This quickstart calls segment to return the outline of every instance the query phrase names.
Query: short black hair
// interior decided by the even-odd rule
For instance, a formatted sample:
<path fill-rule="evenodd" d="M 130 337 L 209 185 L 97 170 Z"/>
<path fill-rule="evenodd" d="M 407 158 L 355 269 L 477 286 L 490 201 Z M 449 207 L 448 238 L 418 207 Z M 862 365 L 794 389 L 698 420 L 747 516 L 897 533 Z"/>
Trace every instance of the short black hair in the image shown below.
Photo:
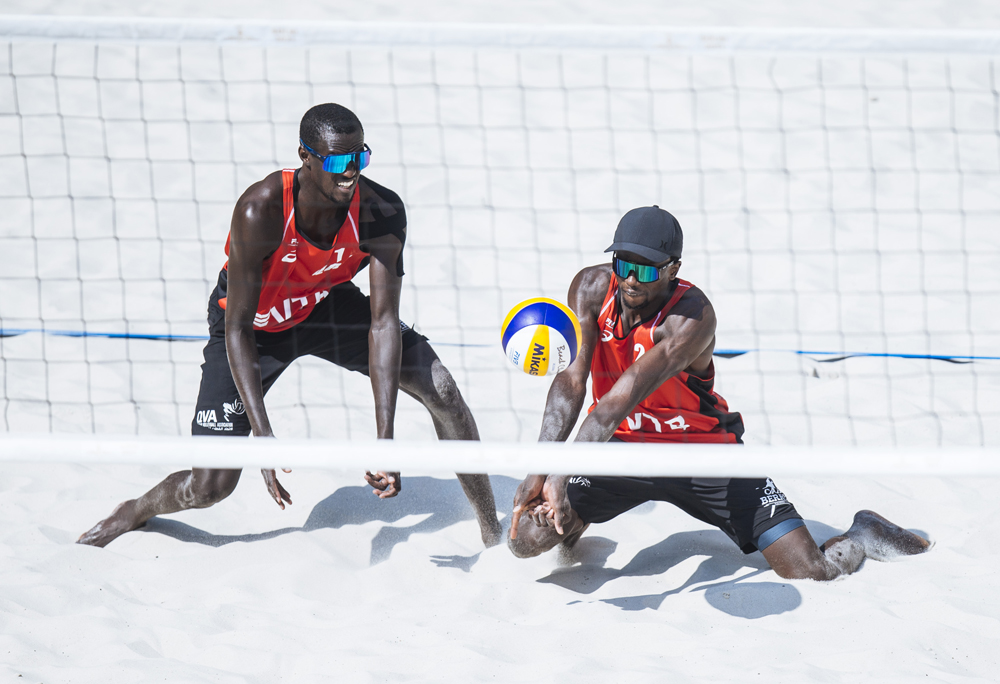
<path fill-rule="evenodd" d="M 325 133 L 348 134 L 353 133 L 359 130 L 363 131 L 363 127 L 357 116 L 350 110 L 338 104 L 332 103 L 325 103 L 310 108 L 301 119 L 299 131 L 299 137 L 307 145 L 315 149 L 321 146 L 321 141 Z"/>

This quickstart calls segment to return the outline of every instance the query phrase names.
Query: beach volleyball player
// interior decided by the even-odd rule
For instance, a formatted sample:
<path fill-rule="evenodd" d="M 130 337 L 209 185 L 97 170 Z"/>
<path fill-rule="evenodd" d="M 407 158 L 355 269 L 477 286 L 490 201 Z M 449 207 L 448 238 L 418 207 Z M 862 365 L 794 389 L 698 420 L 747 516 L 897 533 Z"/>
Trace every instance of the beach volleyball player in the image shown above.
<path fill-rule="evenodd" d="M 399 320 L 399 309 L 406 224 L 405 209 L 397 194 L 361 175 L 371 156 L 360 120 L 349 110 L 337 104 L 322 104 L 307 110 L 300 123 L 300 168 L 275 172 L 249 187 L 237 202 L 226 247 L 228 261 L 208 302 L 209 341 L 205 348 L 200 391 L 192 427 L 192 434 L 273 437 L 263 399 L 269 388 L 295 359 L 309 354 L 371 377 L 378 437 L 391 440 L 399 388 L 428 408 L 439 439 L 478 440 L 478 428 L 454 381 L 424 337 Z M 172 474 L 140 498 L 121 503 L 110 516 L 79 537 L 81 543 L 103 546 L 156 515 L 214 505 L 235 489 L 241 470 L 194 469 Z M 470 474 L 457 476 L 475 510 L 484 544 L 494 546 L 502 537 L 488 476 Z M 380 498 L 396 496 L 402 487 L 399 473 L 378 473 L 364 475 Z M 267 490 L 281 509 L 292 500 L 271 469 L 262 471 Z M 364 296 L 350 280 L 368 266 L 371 297 Z"/>
<path fill-rule="evenodd" d="M 610 248 L 613 263 L 582 269 L 570 285 L 568 302 L 581 322 L 582 342 L 576 360 L 554 378 L 545 406 L 540 441 L 566 441 L 584 404 L 588 375 L 592 380 L 594 402 L 575 440 L 662 443 L 665 449 L 676 443 L 742 443 L 743 421 L 714 390 L 715 311 L 704 293 L 691 283 L 678 279 L 683 242 L 681 227 L 671 213 L 654 206 L 631 210 L 620 221 Z M 605 522 L 649 500 L 671 502 L 701 521 L 720 528 L 747 554 L 759 550 L 781 577 L 827 580 L 855 571 L 866 557 L 881 559 L 924 552 L 929 542 L 870 511 L 859 511 L 846 535 L 834 537 L 818 548 L 793 505 L 770 478 L 744 479 L 598 477 L 577 475 L 530 475 L 519 485 L 514 502 L 508 546 L 517 557 L 536 556 L 562 542 L 571 547 L 590 524 Z M 697 459 L 697 451 L 684 452 Z"/>

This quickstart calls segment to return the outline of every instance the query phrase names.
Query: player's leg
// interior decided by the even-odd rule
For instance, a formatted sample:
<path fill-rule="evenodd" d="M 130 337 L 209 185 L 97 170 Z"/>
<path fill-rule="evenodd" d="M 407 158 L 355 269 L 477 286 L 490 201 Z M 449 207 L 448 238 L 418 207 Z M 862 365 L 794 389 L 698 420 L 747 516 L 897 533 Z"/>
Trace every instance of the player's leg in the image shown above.
<path fill-rule="evenodd" d="M 78 543 L 103 547 L 124 533 L 137 529 L 154 516 L 172 513 L 191 508 L 206 508 L 229 496 L 235 488 L 240 478 L 241 470 L 205 469 L 194 469 L 173 473 L 139 498 L 126 501 L 118 505 L 110 515 L 78 538 Z"/>
<path fill-rule="evenodd" d="M 421 337 L 412 346 L 404 345 L 401 364 L 400 388 L 423 405 L 429 412 L 438 438 L 442 440 L 480 440 L 477 425 L 453 377 L 426 340 Z M 488 476 L 484 474 L 457 474 L 458 479 L 475 512 L 484 544 L 490 548 L 502 540 L 502 530 L 496 515 L 496 504 Z M 415 335 L 411 329 L 403 333 L 409 333 Z"/>
<path fill-rule="evenodd" d="M 888 560 L 904 555 L 915 555 L 927 551 L 931 545 L 927 540 L 898 526 L 872 511 L 865 510 L 857 513 L 850 529 L 844 534 L 829 539 L 821 547 L 817 545 L 805 527 L 798 528 L 778 539 L 761 552 L 778 575 L 787 579 L 799 579 L 830 580 L 856 571 L 866 557 L 876 560 Z"/>
<path fill-rule="evenodd" d="M 122 534 L 138 528 L 152 517 L 188 509 L 208 507 L 228 497 L 237 486 L 241 470 L 194 468 L 173 473 L 140 497 L 118 505 L 110 515 L 82 535 L 77 542 L 103 547 Z M 250 435 L 251 427 L 229 367 L 224 335 L 224 313 L 216 303 L 221 291 L 217 289 L 210 301 L 209 312 L 210 339 L 205 348 L 200 391 L 192 426 L 192 434 L 239 436 Z M 288 346 L 285 333 L 272 334 L 273 344 L 258 347 L 263 386 L 265 393 L 291 361 L 281 350 Z"/>
<path fill-rule="evenodd" d="M 881 560 L 892 557 L 922 552 L 929 547 L 926 541 L 869 511 L 857 513 L 853 526 L 845 534 L 826 541 L 821 548 L 816 544 L 799 514 L 770 478 L 698 479 L 662 478 L 663 500 L 673 503 L 695 517 L 721 529 L 747 554 L 759 549 L 778 575 L 787 579 L 811 579 L 824 581 L 855 572 L 866 556 Z"/>

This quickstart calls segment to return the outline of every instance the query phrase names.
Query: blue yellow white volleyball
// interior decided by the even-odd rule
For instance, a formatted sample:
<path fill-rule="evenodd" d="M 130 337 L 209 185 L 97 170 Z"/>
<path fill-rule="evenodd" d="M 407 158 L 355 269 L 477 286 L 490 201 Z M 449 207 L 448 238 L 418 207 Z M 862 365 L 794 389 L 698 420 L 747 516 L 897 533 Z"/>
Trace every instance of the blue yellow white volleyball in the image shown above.
<path fill-rule="evenodd" d="M 538 376 L 553 375 L 566 369 L 575 358 L 582 340 L 580 324 L 574 312 L 566 306 L 554 300 L 545 298 L 537 298 L 524 301 L 512 308 L 503 322 L 501 330 L 502 345 L 505 353 L 512 364 L 527 374 Z"/>

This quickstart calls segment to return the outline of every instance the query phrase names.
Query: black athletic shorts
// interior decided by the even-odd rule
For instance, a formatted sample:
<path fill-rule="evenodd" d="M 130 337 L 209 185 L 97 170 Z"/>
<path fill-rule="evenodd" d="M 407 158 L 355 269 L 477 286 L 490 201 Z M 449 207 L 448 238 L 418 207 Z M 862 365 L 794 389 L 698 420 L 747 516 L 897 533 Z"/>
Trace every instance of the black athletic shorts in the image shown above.
<path fill-rule="evenodd" d="M 369 354 L 368 336 L 371 325 L 370 300 L 351 281 L 333 287 L 327 297 L 317 304 L 312 312 L 305 320 L 289 329 L 277 332 L 255 331 L 264 395 L 284 371 L 296 358 L 309 355 L 324 359 L 350 370 L 368 374 Z M 225 340 L 225 312 L 218 304 L 219 298 L 226 296 L 227 271 L 220 272 L 219 283 L 209 299 L 208 318 L 210 337 L 205 349 L 201 383 L 192 429 L 192 435 L 249 435 L 252 430 L 229 366 Z M 401 321 L 403 350 L 410 348 L 427 338 L 414 331 Z"/>
<path fill-rule="evenodd" d="M 664 501 L 674 504 L 695 518 L 720 529 L 746 553 L 762 550 L 785 534 L 805 524 L 802 518 L 770 479 L 688 478 L 646 478 L 591 476 L 574 476 L 569 480 L 568 493 L 572 507 L 586 524 L 605 522 L 647 501 Z"/>

